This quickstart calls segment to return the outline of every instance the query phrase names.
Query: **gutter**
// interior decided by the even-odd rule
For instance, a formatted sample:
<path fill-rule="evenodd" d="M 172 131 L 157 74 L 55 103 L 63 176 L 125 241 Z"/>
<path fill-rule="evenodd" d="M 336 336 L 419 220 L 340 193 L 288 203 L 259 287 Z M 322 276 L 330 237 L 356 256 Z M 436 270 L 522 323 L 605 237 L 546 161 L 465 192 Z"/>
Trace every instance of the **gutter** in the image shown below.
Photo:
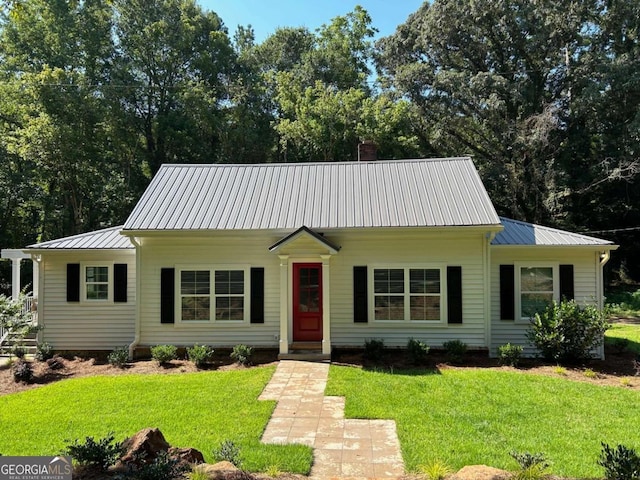
<path fill-rule="evenodd" d="M 140 244 L 134 236 L 130 236 L 129 239 L 134 246 L 136 253 L 136 291 L 135 326 L 134 338 L 132 342 L 128 347 L 128 352 L 129 360 L 133 360 L 135 350 L 140 342 L 140 313 L 141 309 L 140 292 L 140 287 L 141 283 L 140 276 Z"/>

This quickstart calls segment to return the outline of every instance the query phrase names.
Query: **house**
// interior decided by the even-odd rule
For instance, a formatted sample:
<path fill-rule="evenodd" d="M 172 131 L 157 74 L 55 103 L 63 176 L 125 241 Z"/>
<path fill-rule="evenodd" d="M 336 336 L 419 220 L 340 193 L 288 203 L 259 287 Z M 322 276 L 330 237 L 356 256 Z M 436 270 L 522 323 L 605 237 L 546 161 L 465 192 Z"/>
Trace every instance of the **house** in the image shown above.
<path fill-rule="evenodd" d="M 417 338 L 434 347 L 457 338 L 472 348 L 487 349 L 495 356 L 498 346 L 509 342 L 527 346 L 525 335 L 531 316 L 554 299 L 569 298 L 603 307 L 602 269 L 615 245 L 605 240 L 499 217 L 470 158 L 466 158 L 338 163 L 234 165 L 165 165 L 159 170 L 124 225 L 28 246 L 25 250 L 39 264 L 38 306 L 42 340 L 61 350 L 107 350 L 126 345 L 132 350 L 157 344 L 231 346 L 239 343 L 279 349 L 281 356 L 310 343 L 327 355 L 336 347 L 362 346 L 367 339 L 382 338 L 387 346 L 405 346 L 409 338 Z"/>

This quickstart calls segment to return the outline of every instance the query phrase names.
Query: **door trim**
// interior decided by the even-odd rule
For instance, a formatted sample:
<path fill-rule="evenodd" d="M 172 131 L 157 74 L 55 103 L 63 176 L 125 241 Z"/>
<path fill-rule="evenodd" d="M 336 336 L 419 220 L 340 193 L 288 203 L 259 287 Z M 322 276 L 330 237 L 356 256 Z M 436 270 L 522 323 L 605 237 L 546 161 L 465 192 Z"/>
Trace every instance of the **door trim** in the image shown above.
<path fill-rule="evenodd" d="M 292 301 L 291 305 L 292 311 L 292 336 L 291 340 L 294 342 L 322 342 L 324 331 L 323 327 L 324 321 L 324 303 L 323 280 L 323 262 L 292 262 Z M 301 268 L 315 268 L 318 273 L 318 310 L 308 314 L 298 311 L 300 296 L 300 281 L 299 274 Z M 305 319 L 317 322 L 317 329 L 311 331 L 307 334 L 300 330 L 300 325 Z"/>

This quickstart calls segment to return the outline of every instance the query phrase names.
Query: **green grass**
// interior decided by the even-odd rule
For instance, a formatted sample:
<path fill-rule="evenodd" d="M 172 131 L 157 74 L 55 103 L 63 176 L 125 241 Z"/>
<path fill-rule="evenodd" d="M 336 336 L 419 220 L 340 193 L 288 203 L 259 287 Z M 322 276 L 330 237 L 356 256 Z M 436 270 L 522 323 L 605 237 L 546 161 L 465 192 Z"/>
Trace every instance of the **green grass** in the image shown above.
<path fill-rule="evenodd" d="M 228 438 L 240 448 L 244 468 L 250 471 L 264 471 L 276 465 L 279 470 L 305 474 L 309 472 L 312 459 L 311 448 L 299 445 L 262 445 L 259 440 L 275 405 L 272 401 L 258 401 L 257 397 L 273 374 L 274 368 L 256 368 L 247 370 L 168 375 L 128 375 L 108 377 L 102 376 L 67 380 L 32 390 L 0 397 L 0 452 L 4 455 L 51 455 L 60 453 L 69 442 L 89 436 L 100 439 L 112 431 L 118 441 L 146 427 L 158 427 L 172 446 L 196 448 L 203 453 L 206 461 L 214 461 L 211 452 Z"/>
<path fill-rule="evenodd" d="M 544 453 L 552 463 L 551 471 L 558 475 L 577 477 L 602 476 L 602 470 L 596 463 L 601 449 L 600 442 L 640 447 L 640 431 L 637 427 L 640 393 L 619 387 L 604 387 L 552 377 L 476 369 L 389 373 L 368 371 L 349 367 L 331 366 L 326 395 L 346 395 L 346 414 L 348 418 L 376 418 L 396 420 L 405 466 L 410 471 L 418 471 L 420 465 L 440 460 L 457 470 L 465 465 L 484 464 L 515 471 L 517 465 L 509 455 L 510 451 Z"/>
<path fill-rule="evenodd" d="M 605 342 L 608 344 L 615 344 L 616 339 L 627 339 L 629 342 L 626 347 L 629 351 L 633 351 L 640 355 L 640 325 L 634 324 L 625 324 L 615 323 L 609 328 L 605 334 Z"/>
<path fill-rule="evenodd" d="M 606 308 L 608 313 L 614 316 L 621 317 L 640 317 L 640 289 L 618 288 L 606 293 Z"/>

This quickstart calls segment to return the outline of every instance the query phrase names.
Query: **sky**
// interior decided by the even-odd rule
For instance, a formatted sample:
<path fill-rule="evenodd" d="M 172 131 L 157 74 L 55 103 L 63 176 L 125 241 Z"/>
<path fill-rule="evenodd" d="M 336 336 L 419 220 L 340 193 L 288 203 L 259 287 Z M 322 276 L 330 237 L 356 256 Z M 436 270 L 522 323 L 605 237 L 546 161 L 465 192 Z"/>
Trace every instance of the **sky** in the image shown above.
<path fill-rule="evenodd" d="M 334 17 L 351 12 L 357 4 L 361 6 L 370 14 L 372 21 L 372 26 L 379 30 L 376 38 L 391 35 L 399 24 L 404 23 L 409 15 L 417 10 L 423 2 L 422 0 L 362 0 L 358 1 L 350 0 L 197 0 L 203 9 L 213 11 L 220 16 L 232 37 L 238 25 L 245 25 L 251 24 L 255 32 L 256 42 L 260 43 L 279 27 L 306 27 L 312 31 L 324 24 L 328 24 Z"/>

